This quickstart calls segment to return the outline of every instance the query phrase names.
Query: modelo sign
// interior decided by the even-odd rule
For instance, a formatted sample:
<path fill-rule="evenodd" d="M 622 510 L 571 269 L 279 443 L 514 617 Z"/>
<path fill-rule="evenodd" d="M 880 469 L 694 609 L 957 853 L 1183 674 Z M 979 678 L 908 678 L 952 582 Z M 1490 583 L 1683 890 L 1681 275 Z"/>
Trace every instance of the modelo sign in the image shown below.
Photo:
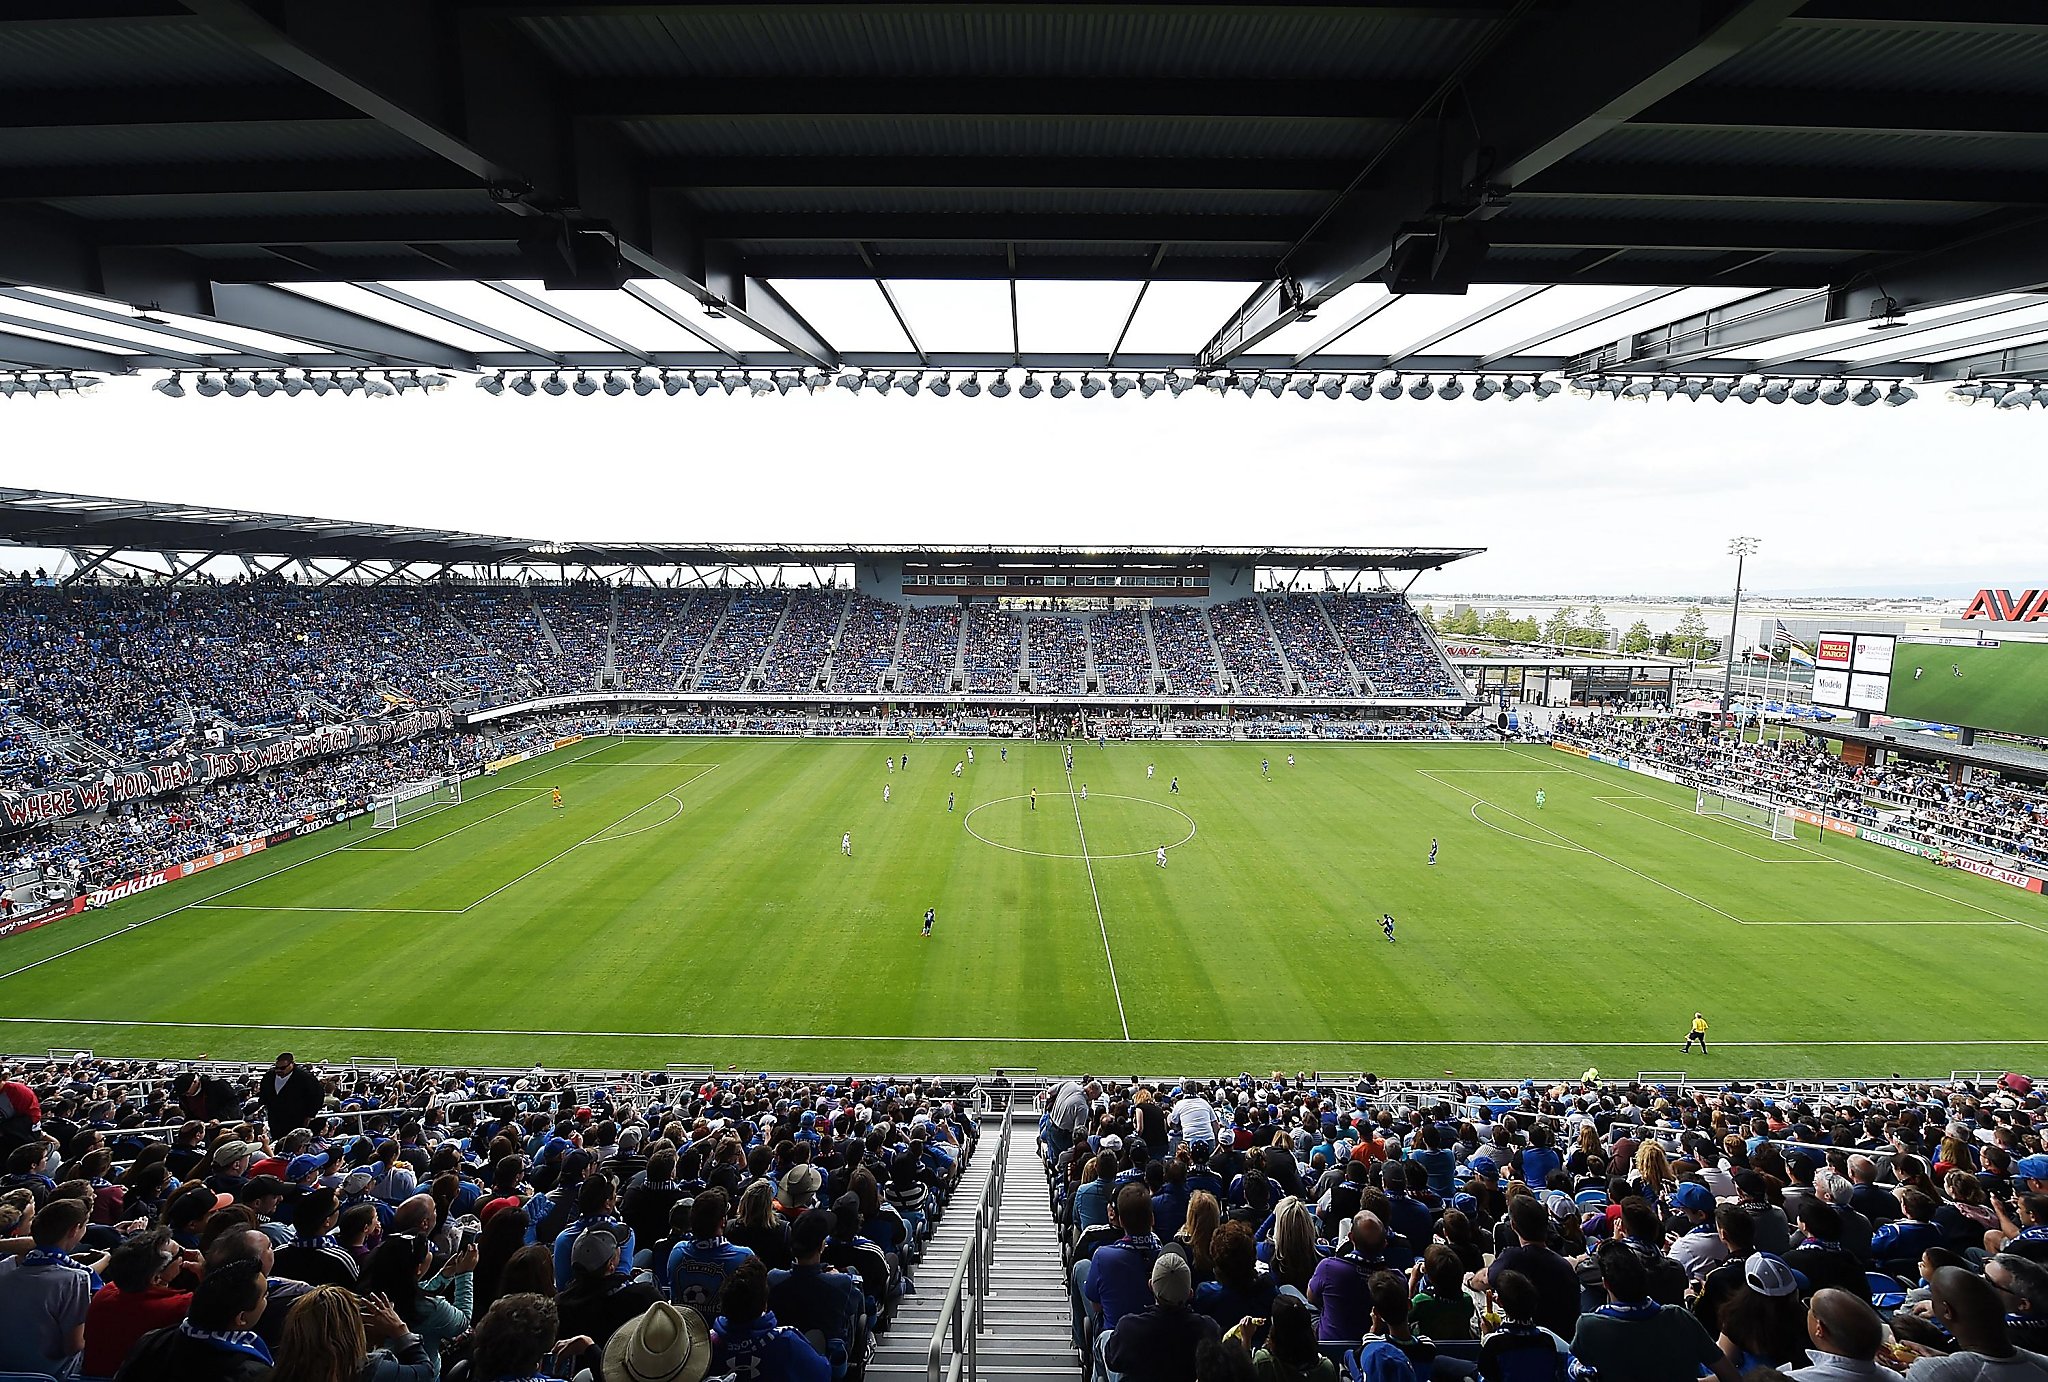
<path fill-rule="evenodd" d="M 1963 611 L 1962 619 L 1978 618 L 1998 622 L 2030 622 L 2048 619 L 2048 588 L 2022 590 L 2016 595 L 2007 589 L 1980 589 Z"/>

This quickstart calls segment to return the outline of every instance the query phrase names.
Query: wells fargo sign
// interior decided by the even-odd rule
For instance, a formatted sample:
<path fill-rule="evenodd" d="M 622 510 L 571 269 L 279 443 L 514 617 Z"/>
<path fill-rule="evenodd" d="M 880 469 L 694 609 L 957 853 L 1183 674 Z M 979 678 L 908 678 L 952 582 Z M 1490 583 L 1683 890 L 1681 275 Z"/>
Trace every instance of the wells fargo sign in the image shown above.
<path fill-rule="evenodd" d="M 2023 590 L 2017 593 L 2002 589 L 1980 589 L 1961 614 L 1964 619 L 1978 618 L 2001 622 L 2029 622 L 2048 619 L 2048 588 Z"/>

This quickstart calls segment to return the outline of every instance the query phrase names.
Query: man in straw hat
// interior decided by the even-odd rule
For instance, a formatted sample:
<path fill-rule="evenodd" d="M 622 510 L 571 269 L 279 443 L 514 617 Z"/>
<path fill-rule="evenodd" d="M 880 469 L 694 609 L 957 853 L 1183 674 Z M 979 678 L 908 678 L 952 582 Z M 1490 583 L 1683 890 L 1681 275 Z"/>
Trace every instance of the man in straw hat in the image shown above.
<path fill-rule="evenodd" d="M 639 1317 L 615 1332 L 605 1347 L 602 1368 L 602 1382 L 701 1382 L 711 1360 L 710 1332 L 701 1316 L 692 1309 L 658 1301 Z"/>

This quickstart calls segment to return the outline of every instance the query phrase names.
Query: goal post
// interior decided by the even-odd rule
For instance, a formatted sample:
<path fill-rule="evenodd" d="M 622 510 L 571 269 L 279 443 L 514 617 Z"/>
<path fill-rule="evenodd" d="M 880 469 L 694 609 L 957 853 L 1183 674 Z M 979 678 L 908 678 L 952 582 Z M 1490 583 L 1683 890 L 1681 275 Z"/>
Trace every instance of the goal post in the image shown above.
<path fill-rule="evenodd" d="M 373 824 L 375 829 L 391 829 L 418 817 L 449 806 L 461 804 L 462 799 L 460 777 L 445 775 L 404 784 L 373 795 Z"/>
<path fill-rule="evenodd" d="M 1716 816 L 1750 826 L 1766 833 L 1774 840 L 1793 840 L 1795 819 L 1783 805 L 1743 794 L 1701 786 L 1697 790 L 1695 810 L 1697 815 Z"/>

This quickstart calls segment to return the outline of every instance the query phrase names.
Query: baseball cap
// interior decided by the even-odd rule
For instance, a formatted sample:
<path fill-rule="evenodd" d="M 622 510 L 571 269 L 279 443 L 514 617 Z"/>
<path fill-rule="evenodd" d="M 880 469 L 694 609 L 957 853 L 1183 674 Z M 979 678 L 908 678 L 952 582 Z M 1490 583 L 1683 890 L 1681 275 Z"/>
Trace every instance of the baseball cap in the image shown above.
<path fill-rule="evenodd" d="M 213 1160 L 217 1166 L 226 1167 L 252 1156 L 256 1149 L 246 1142 L 237 1140 L 229 1140 L 216 1147 L 213 1154 Z"/>
<path fill-rule="evenodd" d="M 375 1181 L 368 1171 L 356 1171 L 348 1174 L 344 1179 L 340 1189 L 343 1196 L 355 1196 L 365 1194 Z"/>
<path fill-rule="evenodd" d="M 1155 1298 L 1163 1304 L 1177 1305 L 1186 1302 L 1192 1290 L 1191 1273 L 1187 1260 L 1177 1253 L 1161 1253 L 1154 1261 L 1150 1275 L 1150 1283 Z"/>
<path fill-rule="evenodd" d="M 1791 1268 L 1778 1258 L 1761 1253 L 1753 1253 L 1745 1260 L 1743 1268 L 1745 1282 L 1751 1290 L 1768 1297 L 1786 1297 L 1795 1294 L 1798 1288 L 1798 1282 Z"/>
<path fill-rule="evenodd" d="M 1499 1173 L 1498 1165 L 1490 1158 L 1483 1156 L 1472 1157 L 1468 1167 L 1471 1175 L 1486 1179 L 1495 1179 Z"/>
<path fill-rule="evenodd" d="M 591 1153 L 580 1148 L 569 1153 L 563 1160 L 560 1180 L 564 1182 L 573 1181 L 589 1170 L 596 1160 Z"/>
<path fill-rule="evenodd" d="M 1123 1140 L 1118 1134 L 1108 1134 L 1100 1138 L 1100 1148 L 1105 1151 L 1118 1152 L 1122 1151 L 1124 1145 Z"/>
<path fill-rule="evenodd" d="M 1713 1213 L 1716 1204 L 1714 1195 L 1705 1186 L 1690 1182 L 1680 1183 L 1673 1195 L 1673 1202 L 1679 1209 L 1708 1214 Z"/>
<path fill-rule="evenodd" d="M 2048 1180 L 2048 1155 L 2034 1154 L 2019 1159 L 2014 1167 L 2014 1173 L 2018 1178 Z"/>
<path fill-rule="evenodd" d="M 608 1270 L 618 1253 L 618 1239 L 606 1230 L 593 1228 L 584 1231 L 576 1239 L 571 1252 L 572 1269 L 579 1272 L 602 1272 Z"/>
<path fill-rule="evenodd" d="M 242 1186 L 240 1197 L 244 1202 L 269 1196 L 283 1196 L 289 1189 L 285 1182 L 273 1176 L 264 1175 L 250 1178 Z"/>
<path fill-rule="evenodd" d="M 329 1163 L 329 1156 L 324 1153 L 317 1154 L 307 1153 L 292 1158 L 287 1167 L 285 1180 L 296 1183 L 311 1173 L 324 1170 Z"/>

